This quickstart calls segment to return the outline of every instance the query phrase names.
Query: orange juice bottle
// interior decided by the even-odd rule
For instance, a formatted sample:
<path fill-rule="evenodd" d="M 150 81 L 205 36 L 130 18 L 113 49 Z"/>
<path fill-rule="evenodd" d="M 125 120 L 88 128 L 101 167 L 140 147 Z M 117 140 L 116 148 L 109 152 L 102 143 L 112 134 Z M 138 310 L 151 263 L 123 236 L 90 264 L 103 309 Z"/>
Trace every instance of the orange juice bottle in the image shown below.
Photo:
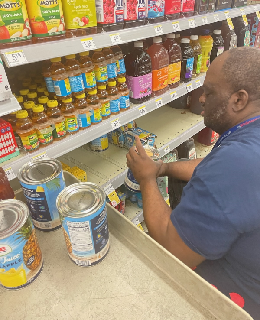
<path fill-rule="evenodd" d="M 76 96 L 75 102 L 75 106 L 78 112 L 78 118 L 79 128 L 80 130 L 85 129 L 91 126 L 91 117 L 93 110 L 92 108 L 89 108 L 87 102 L 85 93 Z"/>
<path fill-rule="evenodd" d="M 32 118 L 33 111 L 33 107 L 35 107 L 35 103 L 32 101 L 26 101 L 24 104 L 24 109 L 27 111 L 29 118 Z"/>
<path fill-rule="evenodd" d="M 101 109 L 101 105 L 99 99 L 97 95 L 97 90 L 95 89 L 91 91 L 88 94 L 87 102 L 89 106 L 90 107 L 94 110 L 93 111 L 91 115 L 91 122 L 94 126 L 102 121 Z"/>
<path fill-rule="evenodd" d="M 20 136 L 24 149 L 29 152 L 37 150 L 39 147 L 39 142 L 37 134 L 32 122 L 32 120 L 30 119 L 26 110 L 21 110 L 16 113 L 17 122 L 16 123 L 16 133 Z"/>
<path fill-rule="evenodd" d="M 54 89 L 55 91 L 55 95 L 58 97 L 66 97 L 70 98 L 72 93 L 70 83 L 68 77 L 68 75 L 64 66 L 61 62 L 61 58 L 60 57 L 51 59 L 52 64 L 50 69 L 53 82 Z"/>
<path fill-rule="evenodd" d="M 103 119 L 106 119 L 110 117 L 111 113 L 110 104 L 110 100 L 108 96 L 108 91 L 107 93 L 106 86 L 104 85 L 99 85 L 98 87 L 98 91 L 97 93 L 99 100 L 101 104 L 101 114 Z"/>
<path fill-rule="evenodd" d="M 89 52 L 81 52 L 83 53 L 79 53 L 80 59 L 79 57 L 79 62 L 82 73 L 82 77 L 84 82 L 85 90 L 86 93 L 96 88 L 96 80 L 94 71 L 94 67 L 91 59 L 89 56 Z"/>
<path fill-rule="evenodd" d="M 72 134 L 76 134 L 79 129 L 79 127 L 77 117 L 78 113 L 72 101 L 72 98 L 68 98 L 62 100 L 61 112 L 65 118 L 65 125 L 67 133 Z"/>
<path fill-rule="evenodd" d="M 44 112 L 48 111 L 47 110 L 47 104 L 48 100 L 49 100 L 47 96 L 42 96 L 38 98 L 38 100 L 39 104 L 43 105 L 44 109 Z"/>
<path fill-rule="evenodd" d="M 52 133 L 54 140 L 60 140 L 66 137 L 65 117 L 62 114 L 61 110 L 58 107 L 58 102 L 55 100 L 49 100 L 47 103 L 48 106 L 47 111 L 47 115 L 52 121 L 52 129 L 53 129 Z"/>
<path fill-rule="evenodd" d="M 44 111 L 44 107 L 41 105 L 36 105 L 33 109 L 32 121 L 36 130 L 37 135 L 41 146 L 45 146 L 52 143 L 53 141 L 52 131 L 51 122 L 48 117 Z"/>

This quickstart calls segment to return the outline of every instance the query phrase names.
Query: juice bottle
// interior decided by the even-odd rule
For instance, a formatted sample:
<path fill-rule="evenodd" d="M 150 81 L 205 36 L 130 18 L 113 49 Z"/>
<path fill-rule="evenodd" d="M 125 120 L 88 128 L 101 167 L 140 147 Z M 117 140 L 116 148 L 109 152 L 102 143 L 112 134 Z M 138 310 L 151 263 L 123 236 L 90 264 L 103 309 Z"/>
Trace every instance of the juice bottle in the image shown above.
<path fill-rule="evenodd" d="M 165 2 L 165 0 L 160 0 L 156 1 L 152 0 L 148 0 L 147 3 L 146 13 L 149 23 L 158 23 L 164 21 Z"/>
<path fill-rule="evenodd" d="M 118 90 L 121 95 L 120 100 L 120 110 L 122 111 L 126 111 L 128 108 L 129 110 L 130 104 L 129 95 L 129 91 L 128 87 L 126 83 L 126 78 L 124 77 L 120 77 L 119 79 L 118 77 L 118 82 L 117 86 Z"/>
<path fill-rule="evenodd" d="M 107 65 L 107 69 L 108 79 L 111 79 L 116 80 L 117 76 L 117 68 L 116 61 L 117 61 L 114 56 L 113 51 L 109 48 L 107 47 L 102 49 L 102 53 L 104 54 L 106 61 Z"/>
<path fill-rule="evenodd" d="M 114 54 L 116 60 L 117 68 L 117 75 L 120 76 L 124 76 L 126 75 L 126 71 L 125 67 L 124 58 L 121 48 L 117 45 L 113 46 L 111 48 Z"/>
<path fill-rule="evenodd" d="M 26 0 L 27 9 L 30 21 L 33 37 L 33 42 L 36 43 L 63 39 L 65 36 L 65 26 L 62 8 L 61 0 L 44 1 L 36 1 Z"/>
<path fill-rule="evenodd" d="M 106 84 L 108 79 L 107 68 L 107 64 L 103 52 L 102 54 L 102 49 L 96 49 L 98 50 L 94 50 L 94 53 L 92 57 L 92 61 L 94 65 L 94 71 L 96 79 L 97 84 Z M 93 91 L 92 89 L 91 91 Z"/>
<path fill-rule="evenodd" d="M 190 45 L 190 41 L 188 38 L 184 38 L 182 39 L 181 40 L 182 57 L 181 74 L 181 81 L 185 82 L 189 82 L 191 80 L 193 71 L 194 59 L 194 53 L 192 48 Z"/>
<path fill-rule="evenodd" d="M 135 1 L 129 0 L 124 0 L 124 28 L 128 28 L 140 26 L 145 24 L 146 14 L 146 1 L 144 0 L 139 0 Z"/>
<path fill-rule="evenodd" d="M 165 0 L 165 19 L 168 20 L 174 20 L 179 18 L 180 17 L 181 7 L 181 0 Z"/>
<path fill-rule="evenodd" d="M 28 101 L 24 103 L 24 108 L 27 112 L 29 117 L 32 118 L 33 111 L 33 107 L 35 107 L 35 103 L 32 101 Z"/>
<path fill-rule="evenodd" d="M 250 36 L 249 25 L 245 26 L 245 25 L 244 21 L 242 17 L 237 17 L 235 20 L 234 24 L 235 32 L 237 36 L 237 47 L 250 46 Z"/>
<path fill-rule="evenodd" d="M 110 117 L 111 113 L 110 104 L 110 100 L 108 96 L 108 91 L 107 93 L 106 86 L 104 85 L 99 85 L 98 88 L 97 94 L 100 102 L 101 104 L 101 114 L 103 119 L 106 119 Z"/>
<path fill-rule="evenodd" d="M 36 105 L 38 103 L 37 98 L 37 93 L 35 92 L 29 92 L 27 95 L 27 101 L 31 101 L 35 103 Z"/>
<path fill-rule="evenodd" d="M 169 60 L 169 56 L 167 51 L 162 44 L 162 38 L 160 37 L 154 37 L 153 40 L 153 44 L 147 51 L 147 52 L 151 58 L 152 68 L 152 87 L 153 95 L 156 96 L 160 95 L 166 92 L 168 88 L 168 78 Z"/>
<path fill-rule="evenodd" d="M 17 0 L 12 2 L 4 1 L 1 2 L 0 11 L 0 16 L 1 20 L 0 25 L 0 49 L 19 46 L 27 45 L 32 43 L 32 35 L 25 3 L 25 0 Z"/>
<path fill-rule="evenodd" d="M 63 139 L 66 135 L 65 118 L 62 114 L 61 110 L 58 107 L 58 102 L 55 100 L 49 100 L 47 104 L 48 106 L 47 110 L 47 114 L 48 118 L 52 121 L 52 126 L 51 124 L 52 129 L 52 133 L 54 141 L 55 140 L 59 140 Z"/>
<path fill-rule="evenodd" d="M 195 0 L 182 0 L 182 4 L 181 11 L 184 17 L 190 17 L 194 15 Z"/>
<path fill-rule="evenodd" d="M 211 64 L 213 60 L 219 55 L 224 52 L 224 42 L 223 38 L 221 34 L 221 30 L 214 30 L 213 33 L 213 45 L 210 58 L 210 60 Z"/>
<path fill-rule="evenodd" d="M 51 144 L 53 141 L 52 131 L 51 122 L 48 117 L 44 111 L 44 107 L 41 105 L 37 105 L 33 107 L 33 110 L 32 121 L 36 130 L 37 135 L 41 146 L 45 146 Z"/>
<path fill-rule="evenodd" d="M 79 127 L 77 117 L 78 113 L 76 109 L 74 104 L 72 102 L 72 98 L 66 98 L 68 99 L 63 99 L 62 102 L 61 110 L 62 114 L 65 118 L 65 125 L 67 133 L 72 134 L 76 134 L 79 129 Z"/>
<path fill-rule="evenodd" d="M 97 33 L 97 22 L 96 15 L 95 0 L 76 0 L 72 1 L 62 0 L 66 30 L 66 37 L 70 38 L 80 36 Z"/>
<path fill-rule="evenodd" d="M 75 54 L 71 54 L 66 56 L 66 61 L 64 65 L 68 75 L 72 94 L 74 96 L 77 94 L 81 94 L 85 92 L 85 89 L 83 80 L 82 76 L 82 72 L 78 63 L 75 58 Z"/>
<path fill-rule="evenodd" d="M 85 90 L 86 93 L 96 88 L 96 80 L 94 71 L 94 67 L 91 59 L 89 56 L 89 52 L 83 52 L 79 54 L 80 58 L 79 59 L 80 68 L 82 73 L 82 77 L 84 82 Z"/>
<path fill-rule="evenodd" d="M 50 69 L 54 87 L 56 97 L 71 97 L 71 88 L 70 83 L 68 77 L 68 75 L 64 66 L 61 62 L 61 58 L 57 57 L 59 58 L 55 58 L 51 59 L 52 64 Z"/>
<path fill-rule="evenodd" d="M 230 50 L 231 49 L 237 47 L 237 36 L 235 32 L 232 28 L 230 30 L 230 28 L 227 21 L 222 21 L 222 24 L 221 33 L 224 40 L 224 51 Z"/>
<path fill-rule="evenodd" d="M 16 133 L 20 136 L 24 149 L 29 152 L 37 150 L 39 147 L 39 142 L 36 130 L 33 125 L 32 120 L 30 119 L 26 110 L 21 110 L 16 113 L 17 122 L 16 123 Z"/>
<path fill-rule="evenodd" d="M 42 96 L 44 96 L 44 92 L 46 91 L 46 87 L 44 86 L 38 86 L 37 89 L 37 94 L 38 98 Z"/>
<path fill-rule="evenodd" d="M 102 0 L 97 0 L 95 1 L 96 5 L 97 23 L 97 27 L 98 33 L 105 31 L 109 32 L 112 31 L 116 30 L 123 29 L 124 25 L 124 4 L 122 0 L 118 1 Z"/>
<path fill-rule="evenodd" d="M 17 121 L 16 116 L 16 112 L 13 112 L 5 116 L 5 120 L 10 123 L 14 132 L 16 131 L 16 123 Z"/>
<path fill-rule="evenodd" d="M 199 14 L 205 14 L 207 13 L 208 1 L 209 0 L 195 0 L 195 4 L 194 11 L 196 15 Z"/>
<path fill-rule="evenodd" d="M 118 91 L 117 87 L 116 86 L 116 81 L 109 81 L 108 84 L 107 89 L 110 100 L 110 104 L 111 114 L 119 114 L 120 112 L 120 99 L 121 95 Z"/>
<path fill-rule="evenodd" d="M 45 82 L 48 92 L 52 95 L 52 99 L 55 94 L 54 84 L 52 79 L 52 75 L 51 68 L 52 65 L 50 60 L 46 60 L 42 62 L 42 72 Z"/>
<path fill-rule="evenodd" d="M 15 198 L 15 195 L 13 190 L 11 187 L 6 174 L 3 168 L 1 166 L 0 168 L 0 200 L 13 199 Z"/>
<path fill-rule="evenodd" d="M 42 96 L 38 98 L 38 100 L 39 104 L 43 105 L 45 113 L 47 110 L 47 104 L 49 100 L 47 96 Z"/>
<path fill-rule="evenodd" d="M 169 88 L 174 88 L 178 86 L 180 82 L 181 64 L 182 56 L 181 49 L 179 45 L 175 40 L 175 34 L 167 34 L 167 38 L 163 45 L 165 45 L 164 46 L 168 52 L 169 56 L 169 67 L 168 82 Z"/>
<path fill-rule="evenodd" d="M 130 101 L 135 104 L 138 104 L 149 100 L 151 96 L 152 92 L 152 70 L 151 59 L 149 55 L 144 51 L 143 46 L 143 41 L 134 42 L 134 47 L 130 53 L 130 54 L 126 56 L 125 60 L 126 64 L 126 77 L 127 85 L 130 91 L 129 90 Z"/>
<path fill-rule="evenodd" d="M 93 110 L 92 108 L 89 108 L 87 102 L 85 93 L 82 94 L 77 96 L 76 95 L 75 106 L 78 112 L 78 118 L 79 128 L 80 130 L 85 129 L 91 126 L 91 117 Z"/>
<path fill-rule="evenodd" d="M 201 72 L 205 72 L 207 71 L 210 64 L 210 57 L 213 44 L 213 40 L 211 36 L 210 35 L 210 30 L 206 29 L 204 30 L 203 31 L 203 35 L 200 35 L 199 38 L 199 42 L 201 46 L 202 50 L 202 59 L 201 68 Z"/>
<path fill-rule="evenodd" d="M 192 35 L 190 38 L 190 44 L 193 50 L 194 54 L 194 60 L 193 73 L 193 77 L 195 77 L 199 75 L 201 71 L 202 59 L 202 49 L 198 39 L 198 35 Z"/>
<path fill-rule="evenodd" d="M 93 112 L 91 114 L 91 122 L 94 126 L 102 121 L 101 109 L 101 105 L 97 95 L 97 90 L 95 89 L 89 92 L 88 91 L 88 96 L 87 100 L 88 106 L 92 108 L 93 110 Z"/>

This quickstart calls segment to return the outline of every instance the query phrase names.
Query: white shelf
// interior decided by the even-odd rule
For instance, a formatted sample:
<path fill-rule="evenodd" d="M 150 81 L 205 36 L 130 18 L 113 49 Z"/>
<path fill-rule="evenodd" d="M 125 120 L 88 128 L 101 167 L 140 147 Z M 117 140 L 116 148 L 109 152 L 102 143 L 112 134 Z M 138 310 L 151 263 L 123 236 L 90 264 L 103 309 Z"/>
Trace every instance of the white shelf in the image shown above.
<path fill-rule="evenodd" d="M 166 34 L 174 32 L 172 21 L 167 21 L 157 24 L 150 24 L 143 26 L 115 31 L 107 33 L 108 32 L 82 37 L 84 38 L 72 38 L 58 41 L 54 41 L 40 44 L 29 45 L 15 48 L 11 48 L 3 50 L 0 52 L 3 59 L 8 67 L 12 66 L 6 58 L 6 53 L 16 50 L 22 50 L 26 58 L 21 60 L 20 64 L 32 63 L 38 61 L 50 59 L 59 56 L 63 56 L 71 54 L 75 54 L 80 52 L 85 51 L 81 41 L 83 39 L 92 38 L 97 49 L 113 45 L 112 44 L 110 35 L 115 33 L 120 35 L 121 41 L 120 43 L 124 43 L 138 40 L 156 36 L 155 26 L 161 25 L 163 30 L 162 34 Z M 180 30 L 191 29 L 189 20 L 194 19 L 196 26 L 200 26 L 213 23 L 217 21 L 221 21 L 226 19 L 226 16 L 224 12 L 228 12 L 230 18 L 241 16 L 241 9 L 236 8 L 225 11 L 218 11 L 202 15 L 174 20 L 179 22 Z M 255 12 L 256 10 L 260 10 L 260 5 L 243 6 L 243 14 L 249 14 Z M 19 66 L 19 62 L 14 64 Z"/>
<path fill-rule="evenodd" d="M 3 100 L 5 101 L 0 101 L 0 116 L 2 116 L 16 111 L 21 110 L 21 108 L 16 98 L 14 97 L 10 98 L 12 99 Z"/>

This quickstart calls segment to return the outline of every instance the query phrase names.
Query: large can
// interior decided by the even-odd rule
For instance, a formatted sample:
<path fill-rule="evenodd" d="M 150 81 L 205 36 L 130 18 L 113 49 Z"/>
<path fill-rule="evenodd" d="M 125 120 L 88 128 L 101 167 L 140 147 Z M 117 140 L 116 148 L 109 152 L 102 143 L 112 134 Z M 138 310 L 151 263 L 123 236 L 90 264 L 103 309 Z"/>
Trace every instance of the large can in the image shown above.
<path fill-rule="evenodd" d="M 85 183 L 78 183 L 71 185 L 63 190 L 59 195 L 56 202 L 57 207 L 59 211 L 69 256 L 75 264 L 86 267 L 94 265 L 102 261 L 108 253 L 109 247 L 109 233 L 107 223 L 106 197 L 104 192 L 96 184 L 87 182 Z"/>
<path fill-rule="evenodd" d="M 34 225 L 37 228 L 44 231 L 50 231 L 61 227 L 61 224 L 58 211 L 56 207 L 56 199 L 59 194 L 65 187 L 65 180 L 63 176 L 62 167 L 61 163 L 55 159 L 46 159 L 42 160 L 30 162 L 24 165 L 19 171 L 18 178 L 22 186 L 24 195 L 31 214 Z"/>
<path fill-rule="evenodd" d="M 4 200 L 0 202 L 0 284 L 6 288 L 11 289 L 19 289 L 26 286 L 36 279 L 42 269 L 43 263 L 42 255 L 31 219 L 29 215 L 28 207 L 22 202 L 17 200 Z"/>

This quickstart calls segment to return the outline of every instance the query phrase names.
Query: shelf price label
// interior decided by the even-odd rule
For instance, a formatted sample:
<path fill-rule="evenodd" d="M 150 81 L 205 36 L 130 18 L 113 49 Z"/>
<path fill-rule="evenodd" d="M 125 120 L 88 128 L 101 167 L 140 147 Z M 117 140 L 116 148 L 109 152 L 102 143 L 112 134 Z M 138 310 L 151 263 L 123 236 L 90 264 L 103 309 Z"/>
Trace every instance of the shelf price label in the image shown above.
<path fill-rule="evenodd" d="M 117 34 L 110 34 L 110 38 L 113 45 L 121 44 L 123 41 L 122 41 L 119 33 L 115 33 Z"/>
<path fill-rule="evenodd" d="M 244 23 L 245 26 L 248 26 L 248 22 L 247 17 L 245 13 L 243 8 L 240 9 L 241 13 Z"/>
<path fill-rule="evenodd" d="M 229 11 L 224 11 L 224 16 L 225 14 L 226 19 L 230 18 L 229 13 Z"/>
<path fill-rule="evenodd" d="M 172 21 L 173 32 L 181 31 L 180 24 L 179 26 L 179 21 L 174 21 L 173 23 Z"/>
<path fill-rule="evenodd" d="M 175 91 L 170 93 L 171 99 L 172 100 L 178 99 L 177 98 L 177 92 Z"/>
<path fill-rule="evenodd" d="M 196 23 L 194 19 L 190 19 L 188 20 L 189 22 L 189 28 L 196 28 Z"/>
<path fill-rule="evenodd" d="M 24 53 L 23 50 L 17 50 L 13 51 L 4 53 L 4 55 L 6 59 L 6 61 L 10 67 L 12 67 L 28 63 L 28 62 Z"/>
<path fill-rule="evenodd" d="M 231 31 L 232 29 L 233 31 L 234 27 L 233 23 L 231 19 L 231 18 L 227 18 L 228 25 Z"/>
<path fill-rule="evenodd" d="M 155 26 L 154 27 L 154 28 L 156 36 L 162 35 L 164 33 L 162 25 L 157 25 Z"/>
<path fill-rule="evenodd" d="M 257 6 L 254 6 L 254 9 L 258 19 L 260 20 L 260 14 L 258 10 L 257 11 Z"/>
<path fill-rule="evenodd" d="M 155 100 L 156 104 L 156 108 L 159 108 L 164 105 L 163 104 L 162 98 L 158 98 L 160 99 Z"/>
<path fill-rule="evenodd" d="M 104 190 L 110 201 L 113 207 L 116 207 L 120 202 L 120 200 L 114 188 L 110 182 L 108 185 L 104 187 Z"/>
<path fill-rule="evenodd" d="M 8 168 L 6 168 L 5 171 L 7 177 L 9 181 L 10 181 L 16 178 L 16 175 L 14 173 L 12 168 L 10 167 Z"/>
<path fill-rule="evenodd" d="M 195 81 L 196 87 L 197 88 L 201 87 L 202 85 L 200 79 L 199 79 Z"/>
<path fill-rule="evenodd" d="M 214 21 L 217 22 L 219 21 L 219 15 L 218 14 L 214 14 L 213 18 L 214 16 Z"/>
<path fill-rule="evenodd" d="M 37 155 L 32 157 L 32 160 L 35 161 L 45 159 L 49 159 L 49 157 L 48 157 L 46 152 L 43 152 Z"/>
<path fill-rule="evenodd" d="M 117 118 L 111 121 L 111 125 L 113 130 L 117 129 L 121 127 L 121 124 L 119 118 Z"/>
<path fill-rule="evenodd" d="M 137 226 L 140 224 L 139 218 L 137 217 L 133 219 L 132 218 L 132 223 Z"/>
<path fill-rule="evenodd" d="M 147 113 L 146 106 L 145 105 L 143 106 L 138 108 L 141 116 L 148 114 Z"/>
<path fill-rule="evenodd" d="M 192 83 L 188 83 L 190 84 L 187 84 L 186 88 L 188 93 L 192 91 L 193 89 Z"/>
<path fill-rule="evenodd" d="M 208 24 L 208 20 L 206 16 L 205 16 L 203 17 L 202 18 L 202 23 L 203 25 Z"/>
<path fill-rule="evenodd" d="M 170 147 L 168 144 L 168 146 L 164 148 L 164 154 L 168 154 L 170 151 Z"/>
<path fill-rule="evenodd" d="M 84 39 L 83 40 L 82 38 L 81 43 L 84 49 L 85 50 L 87 51 L 96 49 L 96 46 L 92 37 Z"/>

